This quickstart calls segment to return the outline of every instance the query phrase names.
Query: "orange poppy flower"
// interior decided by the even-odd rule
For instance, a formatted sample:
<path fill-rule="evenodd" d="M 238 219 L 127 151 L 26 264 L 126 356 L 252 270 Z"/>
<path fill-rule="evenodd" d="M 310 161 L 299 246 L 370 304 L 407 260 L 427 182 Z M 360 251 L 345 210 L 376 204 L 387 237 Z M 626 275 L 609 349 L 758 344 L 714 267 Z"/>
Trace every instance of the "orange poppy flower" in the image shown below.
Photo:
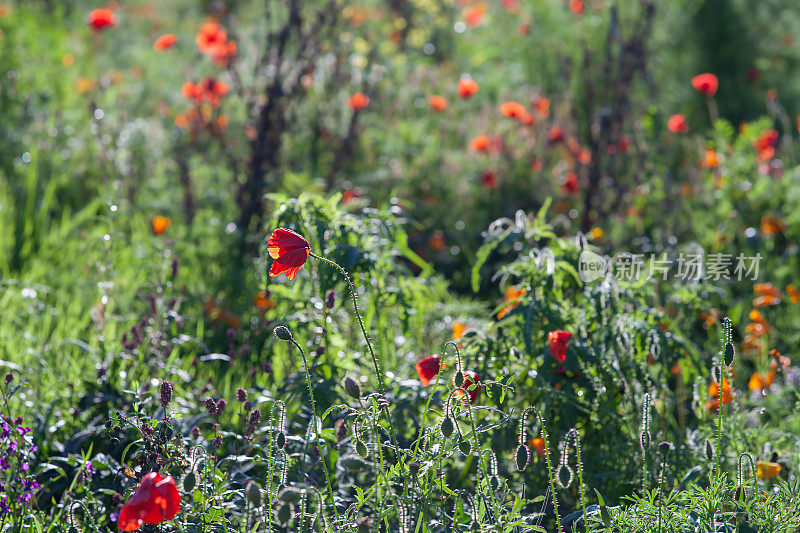
<path fill-rule="evenodd" d="M 704 157 L 701 162 L 701 166 L 708 169 L 717 167 L 719 164 L 719 159 L 717 153 L 714 149 L 709 147 L 705 149 Z"/>
<path fill-rule="evenodd" d="M 694 89 L 704 95 L 705 97 L 710 98 L 716 94 L 718 87 L 718 79 L 714 74 L 708 73 L 703 73 L 692 78 L 691 83 Z"/>
<path fill-rule="evenodd" d="M 237 44 L 233 41 L 229 41 L 223 45 L 218 46 L 213 54 L 211 54 L 211 58 L 214 63 L 220 66 L 226 65 L 230 58 L 237 54 Z"/>
<path fill-rule="evenodd" d="M 487 11 L 488 7 L 485 2 L 478 2 L 478 3 L 464 10 L 463 16 L 467 25 L 472 28 L 478 27 L 483 21 Z"/>
<path fill-rule="evenodd" d="M 790 284 L 786 286 L 786 291 L 789 296 L 791 303 L 795 304 L 800 303 L 800 291 L 793 286 L 795 285 Z"/>
<path fill-rule="evenodd" d="M 562 130 L 559 126 L 555 126 L 548 132 L 548 142 L 551 144 L 555 144 L 564 141 L 564 135 Z"/>
<path fill-rule="evenodd" d="M 766 323 L 766 321 L 762 314 L 758 311 L 758 310 L 754 309 L 749 312 L 748 317 L 752 322 L 762 323 Z"/>
<path fill-rule="evenodd" d="M 165 233 L 171 224 L 171 219 L 168 217 L 159 215 L 152 218 L 151 223 L 151 227 L 153 234 L 157 236 Z"/>
<path fill-rule="evenodd" d="M 774 381 L 775 376 L 775 372 L 771 369 L 764 378 L 758 373 L 752 374 L 749 380 L 748 385 L 749 390 L 753 391 L 767 389 L 771 386 Z"/>
<path fill-rule="evenodd" d="M 175 35 L 176 34 L 168 33 L 161 36 L 155 41 L 153 46 L 154 50 L 159 51 L 163 51 L 172 48 L 176 43 L 177 39 Z"/>
<path fill-rule="evenodd" d="M 507 288 L 505 295 L 505 300 L 506 306 L 498 312 L 497 316 L 498 320 L 504 317 L 519 305 L 518 299 L 525 295 L 527 291 L 524 287 L 511 286 Z"/>
<path fill-rule="evenodd" d="M 780 303 L 781 299 L 777 297 L 769 295 L 763 295 L 765 296 L 760 296 L 754 299 L 752 303 L 753 306 L 758 308 L 772 305 L 776 305 Z"/>
<path fill-rule="evenodd" d="M 440 251 L 444 249 L 445 245 L 445 240 L 443 232 L 440 230 L 435 230 L 429 239 L 429 244 L 432 249 L 436 251 Z"/>
<path fill-rule="evenodd" d="M 275 307 L 277 303 L 273 300 L 272 300 L 268 291 L 262 290 L 257 293 L 257 294 L 253 300 L 253 304 L 259 311 L 263 315 L 266 311 Z"/>
<path fill-rule="evenodd" d="M 766 295 L 780 298 L 781 294 L 780 292 L 773 284 L 766 282 L 762 283 L 755 283 L 753 289 L 755 294 L 760 295 Z"/>
<path fill-rule="evenodd" d="M 667 123 L 669 131 L 675 134 L 685 134 L 689 132 L 689 127 L 686 121 L 685 115 L 681 114 L 675 114 L 669 118 L 668 123 Z"/>
<path fill-rule="evenodd" d="M 747 333 L 750 333 L 756 336 L 762 336 L 769 333 L 770 329 L 769 325 L 764 322 L 754 322 L 747 325 L 745 329 Z"/>
<path fill-rule="evenodd" d="M 462 78 L 458 81 L 457 88 L 458 96 L 463 99 L 469 99 L 477 93 L 479 89 L 478 83 L 469 78 Z"/>
<path fill-rule="evenodd" d="M 113 27 L 116 23 L 116 17 L 113 11 L 109 9 L 99 8 L 101 9 L 95 9 L 90 12 L 87 17 L 87 22 L 95 31 L 99 31 L 109 27 Z"/>
<path fill-rule="evenodd" d="M 545 442 L 543 438 L 534 438 L 527 441 L 528 444 L 535 449 L 540 458 L 545 458 Z"/>
<path fill-rule="evenodd" d="M 500 105 L 499 110 L 502 115 L 510 118 L 521 119 L 527 112 L 524 106 L 517 102 L 512 101 L 508 101 Z"/>
<path fill-rule="evenodd" d="M 225 28 L 216 22 L 208 22 L 202 26 L 196 37 L 196 43 L 199 51 L 204 54 L 213 55 L 217 53 L 222 46 L 226 46 L 227 40 L 227 34 Z"/>
<path fill-rule="evenodd" d="M 488 149 L 490 144 L 490 140 L 488 136 L 484 135 L 480 135 L 475 137 L 470 141 L 469 146 L 471 150 L 478 152 L 484 152 Z"/>
<path fill-rule="evenodd" d="M 753 143 L 754 148 L 758 151 L 762 151 L 768 148 L 776 146 L 779 139 L 779 134 L 777 130 L 770 128 L 761 133 L 761 134 Z"/>
<path fill-rule="evenodd" d="M 781 467 L 778 463 L 763 461 L 757 461 L 756 465 L 757 465 L 756 477 L 760 479 L 765 479 L 774 478 L 778 476 L 781 471 Z"/>
<path fill-rule="evenodd" d="M 773 216 L 765 215 L 761 219 L 761 230 L 764 235 L 777 235 L 782 233 L 785 229 L 785 222 L 781 219 Z"/>
<path fill-rule="evenodd" d="M 369 98 L 361 92 L 357 92 L 348 98 L 347 104 L 355 113 L 366 107 L 369 103 Z"/>
<path fill-rule="evenodd" d="M 455 340 L 460 338 L 464 335 L 467 330 L 467 325 L 463 323 L 457 321 L 452 324 L 452 338 Z"/>
<path fill-rule="evenodd" d="M 429 99 L 429 104 L 432 110 L 439 112 L 446 110 L 448 104 L 447 100 L 443 96 L 437 95 L 432 95 Z"/>
<path fill-rule="evenodd" d="M 549 115 L 551 102 L 549 98 L 543 97 L 539 97 L 534 100 L 533 105 L 536 110 L 538 115 L 542 118 L 547 118 Z"/>
<path fill-rule="evenodd" d="M 708 393 L 711 398 L 706 402 L 706 406 L 709 411 L 715 411 L 719 408 L 720 402 L 720 389 L 719 385 L 716 381 L 712 381 L 708 388 Z M 727 378 L 723 376 L 722 386 L 721 401 L 723 405 L 732 402 L 733 396 L 731 386 Z"/>
<path fill-rule="evenodd" d="M 307 240 L 297 233 L 286 228 L 277 228 L 270 236 L 267 243 L 267 251 L 274 261 L 268 275 L 273 277 L 285 272 L 287 279 L 293 280 L 302 266 L 308 260 L 310 253 L 310 246 Z"/>

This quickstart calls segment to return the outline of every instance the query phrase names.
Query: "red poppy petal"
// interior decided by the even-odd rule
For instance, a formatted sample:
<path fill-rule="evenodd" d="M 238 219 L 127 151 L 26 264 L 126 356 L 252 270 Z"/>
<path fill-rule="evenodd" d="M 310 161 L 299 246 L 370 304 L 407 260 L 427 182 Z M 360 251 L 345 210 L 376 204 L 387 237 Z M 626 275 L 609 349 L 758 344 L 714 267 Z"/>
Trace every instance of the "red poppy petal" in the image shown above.
<path fill-rule="evenodd" d="M 269 254 L 273 259 L 277 259 L 284 254 L 295 250 L 306 249 L 310 249 L 308 242 L 304 237 L 293 231 L 286 228 L 277 228 L 270 236 L 267 243 L 267 250 Z"/>

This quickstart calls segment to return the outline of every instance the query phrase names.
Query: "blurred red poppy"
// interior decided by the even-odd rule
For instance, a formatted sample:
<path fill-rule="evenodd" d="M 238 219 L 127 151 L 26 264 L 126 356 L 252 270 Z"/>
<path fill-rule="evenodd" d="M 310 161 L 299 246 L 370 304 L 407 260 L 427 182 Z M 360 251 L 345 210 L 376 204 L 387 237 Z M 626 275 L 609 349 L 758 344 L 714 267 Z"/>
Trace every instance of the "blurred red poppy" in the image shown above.
<path fill-rule="evenodd" d="M 116 16 L 112 10 L 103 8 L 95 9 L 90 12 L 87 17 L 87 22 L 93 29 L 98 31 L 108 27 L 113 27 L 116 23 Z"/>
<path fill-rule="evenodd" d="M 431 355 L 419 360 L 416 364 L 416 370 L 423 386 L 428 386 L 433 379 L 438 375 L 440 368 L 440 357 L 436 355 Z"/>
<path fill-rule="evenodd" d="M 537 112 L 541 118 L 547 118 L 549 115 L 551 102 L 549 98 L 543 97 L 539 97 L 535 99 L 533 104 Z"/>
<path fill-rule="evenodd" d="M 163 51 L 172 48 L 176 43 L 177 39 L 175 35 L 171 33 L 168 33 L 161 36 L 155 41 L 153 46 L 154 50 L 159 51 Z"/>
<path fill-rule="evenodd" d="M 570 194 L 577 193 L 580 187 L 579 182 L 577 177 L 574 173 L 570 172 L 566 174 L 565 179 L 562 185 L 562 189 L 565 193 Z"/>
<path fill-rule="evenodd" d="M 185 83 L 182 88 L 182 94 L 185 98 L 193 100 L 198 105 L 206 101 L 210 103 L 212 107 L 218 107 L 221 99 L 229 92 L 229 86 L 225 82 L 206 77 L 196 84 L 190 81 Z"/>
<path fill-rule="evenodd" d="M 512 101 L 508 101 L 500 105 L 499 110 L 502 115 L 506 117 L 520 119 L 527 114 L 527 112 L 524 106 L 517 102 Z"/>
<path fill-rule="evenodd" d="M 476 372 L 472 371 L 463 371 L 463 382 L 460 387 L 467 390 L 469 404 L 474 404 L 480 392 L 481 388 L 479 384 L 480 383 Z M 464 396 L 464 392 L 460 390 L 456 390 L 456 396 Z M 472 390 L 468 390 L 473 383 L 477 386 Z M 464 403 L 466 406 L 466 399 L 464 399 Z"/>
<path fill-rule="evenodd" d="M 669 131 L 675 134 L 685 134 L 689 132 L 689 127 L 686 121 L 685 115 L 681 114 L 675 114 L 670 117 L 667 124 Z"/>
<path fill-rule="evenodd" d="M 703 73 L 692 78 L 691 83 L 694 89 L 709 98 L 713 97 L 716 93 L 718 88 L 718 79 L 714 74 L 708 73 Z"/>
<path fill-rule="evenodd" d="M 357 112 L 366 107 L 369 103 L 369 98 L 361 92 L 357 92 L 348 98 L 347 104 L 353 111 Z"/>
<path fill-rule="evenodd" d="M 483 172 L 481 179 L 481 185 L 489 189 L 493 189 L 497 187 L 498 184 L 495 172 L 491 170 L 487 170 Z"/>
<path fill-rule="evenodd" d="M 469 146 L 471 150 L 475 151 L 482 152 L 487 150 L 490 144 L 490 140 L 488 136 L 484 135 L 480 135 L 475 137 L 470 141 Z"/>
<path fill-rule="evenodd" d="M 461 78 L 459 81 L 457 86 L 458 96 L 463 99 L 468 99 L 478 92 L 479 88 L 477 83 L 473 80 L 469 78 Z"/>
<path fill-rule="evenodd" d="M 143 524 L 158 524 L 172 519 L 180 510 L 181 498 L 174 479 L 170 476 L 164 477 L 155 471 L 147 474 L 142 478 L 138 487 L 133 495 L 123 507 L 119 515 L 118 528 L 123 531 L 133 531 L 137 529 Z"/>
<path fill-rule="evenodd" d="M 285 272 L 288 280 L 294 279 L 302 265 L 306 262 L 310 254 L 310 246 L 307 240 L 297 233 L 286 228 L 277 228 L 270 236 L 267 243 L 267 251 L 274 261 L 270 270 L 269 275 L 273 277 Z"/>
<path fill-rule="evenodd" d="M 446 99 L 439 95 L 432 95 L 429 99 L 429 104 L 432 109 L 437 112 L 441 112 L 446 110 L 448 104 Z"/>
<path fill-rule="evenodd" d="M 564 136 L 563 131 L 559 126 L 555 126 L 551 128 L 548 134 L 548 143 L 555 144 L 564 141 Z"/>
<path fill-rule="evenodd" d="M 584 12 L 584 4 L 583 0 L 569 0 L 569 7 L 573 14 L 578 15 L 582 15 Z"/>
<path fill-rule="evenodd" d="M 216 22 L 208 22 L 202 26 L 196 37 L 196 43 L 199 51 L 204 54 L 213 55 L 217 53 L 222 46 L 226 46 L 227 42 L 227 34 L 225 28 Z"/>
<path fill-rule="evenodd" d="M 569 342 L 572 336 L 572 333 L 561 330 L 557 330 L 548 333 L 549 349 L 552 356 L 558 362 L 563 364 L 566 358 L 566 353 Z"/>

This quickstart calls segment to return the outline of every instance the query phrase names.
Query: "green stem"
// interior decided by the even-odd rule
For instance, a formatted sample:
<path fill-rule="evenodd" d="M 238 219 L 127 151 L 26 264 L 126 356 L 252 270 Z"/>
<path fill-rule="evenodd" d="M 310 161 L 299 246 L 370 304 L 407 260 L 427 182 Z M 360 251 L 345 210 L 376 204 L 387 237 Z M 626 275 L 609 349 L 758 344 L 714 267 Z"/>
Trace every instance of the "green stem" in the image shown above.
<path fill-rule="evenodd" d="M 303 361 L 307 384 L 310 397 L 315 426 L 314 429 L 316 435 L 320 456 L 328 490 L 335 516 L 339 519 L 338 511 L 336 507 L 335 499 L 325 457 L 321 436 L 316 426 L 317 420 L 317 414 L 315 400 L 306 354 L 302 348 L 293 337 L 288 341 L 292 344 L 300 351 Z"/>

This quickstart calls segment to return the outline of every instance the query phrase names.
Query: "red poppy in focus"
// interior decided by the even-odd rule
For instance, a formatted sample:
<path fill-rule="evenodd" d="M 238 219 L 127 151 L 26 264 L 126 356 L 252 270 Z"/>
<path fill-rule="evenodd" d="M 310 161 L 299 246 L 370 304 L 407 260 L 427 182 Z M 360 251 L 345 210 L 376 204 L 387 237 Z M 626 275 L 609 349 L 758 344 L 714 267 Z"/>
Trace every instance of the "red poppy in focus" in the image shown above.
<path fill-rule="evenodd" d="M 119 516 L 118 528 L 123 531 L 133 531 L 137 529 L 143 524 L 158 524 L 171 519 L 180 511 L 181 498 L 174 480 L 171 476 L 164 477 L 155 471 L 144 476 L 135 492 L 122 509 Z"/>
<path fill-rule="evenodd" d="M 571 172 L 566 174 L 564 183 L 562 185 L 562 189 L 565 193 L 572 194 L 578 192 L 579 188 L 579 182 L 577 176 Z"/>
<path fill-rule="evenodd" d="M 447 100 L 443 97 L 439 95 L 432 95 L 429 99 L 429 104 L 432 109 L 437 112 L 441 112 L 446 110 L 448 104 Z"/>
<path fill-rule="evenodd" d="M 440 368 L 440 357 L 436 355 L 431 355 L 419 360 L 416 364 L 416 370 L 423 386 L 428 386 L 433 379 L 438 375 Z"/>
<path fill-rule="evenodd" d="M 267 243 L 267 251 L 274 261 L 270 270 L 269 275 L 273 277 L 285 272 L 287 279 L 293 280 L 302 266 L 307 260 L 310 254 L 310 246 L 307 240 L 297 233 L 286 228 L 277 228 L 270 236 Z"/>
<path fill-rule="evenodd" d="M 493 189 L 496 188 L 498 184 L 495 172 L 491 170 L 487 170 L 483 172 L 481 179 L 481 185 L 489 189 Z"/>
<path fill-rule="evenodd" d="M 708 98 L 712 97 L 716 94 L 718 87 L 718 79 L 714 74 L 708 73 L 703 73 L 692 78 L 691 83 L 694 89 Z"/>
<path fill-rule="evenodd" d="M 675 114 L 669 118 L 667 124 L 669 131 L 675 134 L 684 134 L 688 133 L 689 129 L 686 119 L 685 115 L 681 114 Z"/>
<path fill-rule="evenodd" d="M 513 101 L 509 101 L 504 103 L 500 105 L 499 110 L 502 115 L 506 117 L 520 119 L 527 114 L 525 107 L 519 103 Z"/>
<path fill-rule="evenodd" d="M 116 23 L 116 16 L 112 10 L 103 8 L 99 8 L 91 11 L 87 17 L 87 23 L 98 31 L 108 27 L 113 27 Z"/>
<path fill-rule="evenodd" d="M 227 40 L 227 34 L 225 28 L 216 22 L 208 22 L 202 26 L 196 37 L 196 43 L 199 51 L 204 54 L 213 55 L 217 53 L 222 46 L 226 46 Z"/>
<path fill-rule="evenodd" d="M 157 236 L 162 234 L 167 231 L 171 224 L 171 219 L 162 215 L 154 216 L 151 222 L 151 227 L 153 234 Z"/>
<path fill-rule="evenodd" d="M 153 46 L 154 50 L 159 51 L 163 51 L 172 48 L 176 43 L 177 39 L 175 35 L 171 33 L 168 33 L 161 36 L 155 41 Z"/>
<path fill-rule="evenodd" d="M 561 330 L 553 331 L 548 334 L 549 348 L 552 357 L 558 362 L 563 364 L 566 358 L 566 353 L 569 342 L 572 336 L 572 333 Z"/>
<path fill-rule="evenodd" d="M 489 148 L 490 141 L 489 137 L 485 135 L 480 135 L 475 137 L 470 141 L 469 145 L 470 149 L 474 151 L 481 152 L 485 151 Z"/>
<path fill-rule="evenodd" d="M 369 103 L 369 98 L 361 92 L 357 92 L 348 98 L 347 104 L 355 113 L 366 107 Z"/>
<path fill-rule="evenodd" d="M 463 382 L 460 387 L 467 390 L 468 400 L 469 398 L 469 404 L 474 404 L 477 399 L 481 388 L 479 384 L 480 383 L 476 372 L 472 371 L 463 371 Z M 456 396 L 464 396 L 464 392 L 460 390 L 456 390 Z M 468 390 L 473 383 L 477 386 L 473 390 Z M 466 406 L 466 399 L 464 399 L 464 403 Z"/>
<path fill-rule="evenodd" d="M 461 78 L 458 82 L 457 89 L 459 97 L 463 99 L 468 99 L 478 92 L 479 88 L 477 83 L 473 80 L 469 78 Z"/>

